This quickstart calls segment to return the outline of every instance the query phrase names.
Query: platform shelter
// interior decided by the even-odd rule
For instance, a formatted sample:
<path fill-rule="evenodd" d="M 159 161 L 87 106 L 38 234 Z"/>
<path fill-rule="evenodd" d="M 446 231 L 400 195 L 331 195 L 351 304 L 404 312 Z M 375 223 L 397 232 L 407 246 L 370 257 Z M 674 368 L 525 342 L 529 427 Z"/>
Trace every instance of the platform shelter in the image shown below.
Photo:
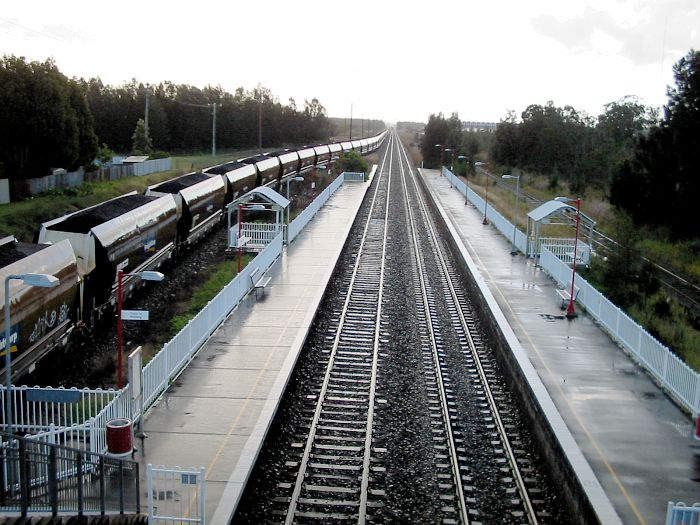
<path fill-rule="evenodd" d="M 528 213 L 527 220 L 528 257 L 538 258 L 541 252 L 542 246 L 546 247 L 562 260 L 569 263 L 573 261 L 575 239 L 555 236 L 561 231 L 562 227 L 576 227 L 577 213 L 579 217 L 578 240 L 576 244 L 576 258 L 577 264 L 589 265 L 592 252 L 592 242 L 596 222 L 575 207 L 559 200 L 551 200 L 542 204 Z"/>
<path fill-rule="evenodd" d="M 248 251 L 262 251 L 277 235 L 285 230 L 284 219 L 284 213 L 291 202 L 273 189 L 265 186 L 261 186 L 254 189 L 227 205 L 229 240 L 229 249 L 238 248 Z M 245 216 L 254 219 L 245 222 Z"/>

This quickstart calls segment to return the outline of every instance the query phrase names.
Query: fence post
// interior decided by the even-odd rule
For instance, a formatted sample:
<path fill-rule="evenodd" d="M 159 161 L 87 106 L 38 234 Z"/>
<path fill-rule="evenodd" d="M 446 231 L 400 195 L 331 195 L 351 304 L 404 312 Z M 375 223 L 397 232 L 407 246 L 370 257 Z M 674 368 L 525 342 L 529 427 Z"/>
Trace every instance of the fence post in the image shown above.
<path fill-rule="evenodd" d="M 49 446 L 48 484 L 51 511 L 54 518 L 58 515 L 58 495 L 57 472 L 56 446 Z"/>
<path fill-rule="evenodd" d="M 153 471 L 152 464 L 148 463 L 147 466 L 147 490 L 148 512 L 148 525 L 153 525 Z"/>
<path fill-rule="evenodd" d="M 22 517 L 27 517 L 30 501 L 30 467 L 26 449 L 26 444 L 24 440 L 20 439 L 18 441 L 18 465 L 17 480 L 20 490 L 21 512 Z M 11 482 L 14 486 L 15 480 L 11 479 Z"/>
<path fill-rule="evenodd" d="M 200 514 L 199 513 L 200 522 L 199 520 L 200 525 L 204 525 L 206 522 L 205 520 L 206 496 L 205 469 L 202 465 L 200 468 L 200 476 L 199 474 L 200 481 L 199 500 Z"/>
<path fill-rule="evenodd" d="M 641 351 L 642 331 L 643 333 L 642 328 L 638 326 L 637 329 L 638 336 L 637 341 L 637 346 L 635 350 L 635 354 L 641 357 Z"/>
<path fill-rule="evenodd" d="M 694 415 L 700 417 L 700 374 L 696 374 L 696 379 L 695 396 L 693 409 Z"/>
<path fill-rule="evenodd" d="M 100 479 L 99 483 L 100 497 L 100 511 L 101 515 L 104 515 L 106 511 L 106 477 L 104 460 L 104 456 L 99 456 L 99 461 Z"/>
<path fill-rule="evenodd" d="M 139 463 L 135 463 L 134 466 L 135 472 L 132 474 L 134 478 L 135 482 L 135 493 L 136 513 L 140 515 L 141 509 L 140 484 L 140 472 Z"/>
<path fill-rule="evenodd" d="M 124 475 L 123 462 L 119 460 L 118 464 L 119 466 L 118 470 L 119 474 L 119 512 L 122 516 L 124 513 L 124 506 L 125 508 L 124 499 Z"/>
<path fill-rule="evenodd" d="M 77 489 L 78 507 L 78 511 L 79 517 L 83 515 L 84 508 L 83 493 L 83 455 L 81 451 L 78 451 L 77 454 L 76 464 L 77 472 Z"/>

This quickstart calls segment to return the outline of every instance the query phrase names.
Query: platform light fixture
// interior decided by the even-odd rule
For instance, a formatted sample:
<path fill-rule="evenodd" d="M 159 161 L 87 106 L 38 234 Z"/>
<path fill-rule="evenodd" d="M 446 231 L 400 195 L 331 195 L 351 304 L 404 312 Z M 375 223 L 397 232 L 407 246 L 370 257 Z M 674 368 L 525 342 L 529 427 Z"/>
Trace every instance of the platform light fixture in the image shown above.
<path fill-rule="evenodd" d="M 439 147 L 441 148 L 440 161 L 440 165 L 439 169 L 440 171 L 440 175 L 442 175 L 443 158 L 444 156 L 445 146 L 442 144 L 435 144 L 435 147 Z"/>
<path fill-rule="evenodd" d="M 58 278 L 50 274 L 34 273 L 28 273 L 26 274 L 13 274 L 5 277 L 5 302 L 4 306 L 5 310 L 4 314 L 5 332 L 5 378 L 6 388 L 5 392 L 6 426 L 6 430 L 8 434 L 12 434 L 12 414 L 11 391 L 11 380 L 12 376 L 11 367 L 11 354 L 12 348 L 11 344 L 10 293 L 10 280 L 19 280 L 29 286 L 45 288 L 52 288 L 57 286 L 61 283 Z"/>
<path fill-rule="evenodd" d="M 467 165 L 467 169 L 465 171 L 465 180 L 466 184 L 465 197 L 465 205 L 467 205 L 469 201 L 468 200 L 469 185 L 468 184 L 468 173 L 469 169 Z M 468 157 L 464 155 L 460 155 L 456 158 L 459 160 L 468 160 Z"/>
<path fill-rule="evenodd" d="M 123 364 L 122 360 L 123 348 L 123 321 L 122 317 L 123 297 L 123 278 L 126 276 L 133 276 L 138 277 L 142 280 L 147 281 L 162 281 L 165 277 L 163 273 L 156 271 L 145 271 L 129 273 L 118 270 L 117 273 L 117 359 L 117 388 L 121 390 L 123 381 L 122 376 L 122 372 Z"/>

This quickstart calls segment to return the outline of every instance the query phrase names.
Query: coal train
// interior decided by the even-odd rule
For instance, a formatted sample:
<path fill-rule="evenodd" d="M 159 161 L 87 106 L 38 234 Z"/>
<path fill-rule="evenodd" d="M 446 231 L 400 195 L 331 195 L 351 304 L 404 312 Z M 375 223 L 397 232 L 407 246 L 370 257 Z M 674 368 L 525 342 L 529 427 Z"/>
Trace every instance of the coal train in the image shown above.
<path fill-rule="evenodd" d="M 12 373 L 15 378 L 32 371 L 36 363 L 52 349 L 66 344 L 76 327 L 93 327 L 106 313 L 113 312 L 116 301 L 117 273 L 120 269 L 126 274 L 158 269 L 175 254 L 192 246 L 220 222 L 227 204 L 257 187 L 266 185 L 279 188 L 284 179 L 310 169 L 324 167 L 345 152 L 356 151 L 364 155 L 380 148 L 387 131 L 375 136 L 358 140 L 278 151 L 249 157 L 207 168 L 201 172 L 191 173 L 148 187 L 143 195 L 133 192 L 41 224 L 34 243 L 19 242 L 12 236 L 0 240 L 0 273 L 2 277 L 32 273 L 48 273 L 60 278 L 60 285 L 50 289 L 33 288 L 16 279 L 9 281 L 11 316 L 10 342 L 5 340 L 3 326 L 0 337 L 0 357 L 9 347 L 13 357 Z M 123 279 L 123 294 L 126 299 L 141 283 L 137 276 L 125 275 Z M 2 290 L 1 306 L 4 315 L 5 291 Z"/>

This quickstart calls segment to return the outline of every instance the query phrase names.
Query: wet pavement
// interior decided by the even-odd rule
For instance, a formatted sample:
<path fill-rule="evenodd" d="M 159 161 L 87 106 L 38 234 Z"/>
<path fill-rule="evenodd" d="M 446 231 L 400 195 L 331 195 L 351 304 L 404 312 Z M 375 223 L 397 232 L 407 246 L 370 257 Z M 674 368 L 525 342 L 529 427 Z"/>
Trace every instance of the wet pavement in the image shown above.
<path fill-rule="evenodd" d="M 146 465 L 205 469 L 206 491 L 206 522 L 212 524 L 228 524 L 265 436 L 340 253 L 369 184 L 347 182 L 337 191 L 267 273 L 272 279 L 258 299 L 252 292 L 212 336 L 185 370 L 145 417 L 145 431 L 148 436 L 135 457 L 141 464 L 143 501 L 146 502 Z M 157 501 L 160 514 L 183 512 L 183 501 Z M 185 502 L 184 513 L 191 515 L 194 511 L 194 502 Z"/>
<path fill-rule="evenodd" d="M 581 314 L 571 322 L 564 317 L 554 281 L 524 255 L 510 256 L 511 243 L 493 227 L 482 225 L 482 214 L 470 205 L 465 206 L 464 197 L 434 170 L 420 170 L 431 192 L 454 227 L 562 416 L 566 424 L 623 522 L 627 524 L 664 524 L 667 501 L 693 503 L 700 500 L 700 443 L 691 439 L 692 423 L 651 380 L 587 315 Z"/>

